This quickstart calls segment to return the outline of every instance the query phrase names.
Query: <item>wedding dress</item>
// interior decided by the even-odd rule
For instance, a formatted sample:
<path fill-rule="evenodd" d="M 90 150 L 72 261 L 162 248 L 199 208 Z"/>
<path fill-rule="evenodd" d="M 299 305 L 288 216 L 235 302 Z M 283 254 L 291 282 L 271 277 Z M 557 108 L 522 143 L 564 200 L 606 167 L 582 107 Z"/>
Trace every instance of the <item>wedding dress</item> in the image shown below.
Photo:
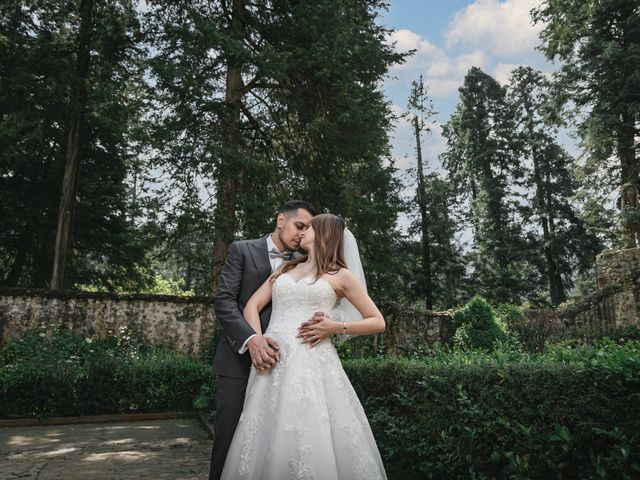
<path fill-rule="evenodd" d="M 222 478 L 229 480 L 245 479 L 266 480 L 364 480 L 387 479 L 379 452 L 363 409 L 345 373 L 333 344 L 327 339 L 312 348 L 297 337 L 300 324 L 319 310 L 329 312 L 336 302 L 337 297 L 329 282 L 322 277 L 314 282 L 312 278 L 304 278 L 297 281 L 287 272 L 277 278 L 273 286 L 271 320 L 265 334 L 276 340 L 280 348 L 280 360 L 272 370 L 260 373 L 252 366 L 242 414 L 226 458 Z"/>

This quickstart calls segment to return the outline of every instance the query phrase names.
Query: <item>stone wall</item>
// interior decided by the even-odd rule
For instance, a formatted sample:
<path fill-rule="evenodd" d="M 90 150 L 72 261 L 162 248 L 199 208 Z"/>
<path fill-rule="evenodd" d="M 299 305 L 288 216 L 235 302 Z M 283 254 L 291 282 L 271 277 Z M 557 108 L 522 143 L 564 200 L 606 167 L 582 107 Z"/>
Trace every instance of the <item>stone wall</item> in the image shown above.
<path fill-rule="evenodd" d="M 0 289 L 0 345 L 19 337 L 28 329 L 38 328 L 43 325 L 50 329 L 56 326 L 74 330 L 88 337 L 101 338 L 125 326 L 140 332 L 148 343 L 156 345 L 166 345 L 174 349 L 199 356 L 210 353 L 216 324 L 211 297 L 188 297 L 55 291 L 35 289 Z M 451 337 L 451 312 L 441 312 L 421 313 L 392 304 L 381 306 L 387 322 L 387 329 L 384 334 L 350 339 L 350 347 L 354 352 L 377 351 L 382 347 L 385 352 L 400 354 L 425 341 L 445 340 Z"/>
<path fill-rule="evenodd" d="M 613 317 L 617 326 L 623 326 L 640 322 L 640 247 L 628 249 L 602 252 L 597 258 L 597 283 L 599 289 L 611 286 L 619 288 L 613 299 Z"/>
<path fill-rule="evenodd" d="M 531 310 L 526 313 L 529 320 L 538 322 L 551 324 L 553 329 L 559 330 L 571 328 L 583 328 L 586 334 L 597 336 L 611 332 L 618 328 L 634 325 L 640 325 L 640 248 L 606 251 L 597 256 L 596 262 L 598 290 L 592 294 L 584 297 L 571 304 L 556 310 Z"/>
<path fill-rule="evenodd" d="M 0 289 L 0 345 L 20 336 L 26 329 L 60 326 L 77 331 L 88 337 L 99 338 L 126 326 L 140 332 L 148 343 L 166 345 L 177 350 L 200 356 L 210 353 L 216 324 L 211 297 L 182 297 L 128 294 L 124 295 L 115 294 L 21 289 Z M 616 328 L 640 323 L 640 248 L 605 252 L 597 257 L 597 277 L 598 291 L 559 310 L 533 310 L 526 312 L 529 320 L 558 329 L 584 327 L 595 335 L 609 332 Z M 381 307 L 387 322 L 385 334 L 351 339 L 348 346 L 354 354 L 379 351 L 391 354 L 403 354 L 422 344 L 437 341 L 447 342 L 452 336 L 451 311 L 421 313 L 392 303 Z"/>
<path fill-rule="evenodd" d="M 578 335 L 585 338 L 598 337 L 612 332 L 617 326 L 615 311 L 618 303 L 616 295 L 621 291 L 618 287 L 610 286 L 578 300 L 562 308 L 556 309 L 539 309 L 529 310 L 524 312 L 531 326 L 535 325 L 539 331 L 544 331 L 546 335 L 562 335 L 563 331 L 574 330 L 573 336 Z M 576 331 L 582 329 L 582 333 Z"/>
<path fill-rule="evenodd" d="M 0 345 L 21 336 L 25 330 L 45 326 L 48 330 L 58 326 L 76 331 L 90 338 L 101 338 L 125 326 L 140 332 L 147 342 L 157 345 L 166 345 L 180 351 L 198 356 L 211 346 L 215 323 L 211 297 L 185 297 L 56 291 L 37 289 L 0 289 Z"/>

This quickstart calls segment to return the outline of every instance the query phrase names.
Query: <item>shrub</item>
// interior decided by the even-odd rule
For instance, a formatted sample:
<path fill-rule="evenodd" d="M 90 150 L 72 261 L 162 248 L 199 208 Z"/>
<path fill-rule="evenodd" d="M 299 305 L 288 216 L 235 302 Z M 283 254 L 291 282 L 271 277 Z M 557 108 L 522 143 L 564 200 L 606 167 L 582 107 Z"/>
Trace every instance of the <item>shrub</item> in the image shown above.
<path fill-rule="evenodd" d="M 380 359 L 356 360 L 345 363 L 345 368 L 365 407 L 390 479 L 497 478 L 527 479 L 606 478 L 638 478 L 640 469 L 640 404 L 637 400 L 640 394 L 640 342 L 622 347 L 608 343 L 594 348 L 566 349 L 556 348 L 541 357 L 500 350 L 490 354 L 476 352 L 434 356 L 427 362 L 421 361 Z"/>
<path fill-rule="evenodd" d="M 125 328 L 118 335 L 99 340 L 86 339 L 73 332 L 65 330 L 54 330 L 49 339 L 38 330 L 29 332 L 20 340 L 15 341 L 0 349 L 0 418 L 33 417 L 40 418 L 54 416 L 169 410 L 193 410 L 195 400 L 203 386 L 211 381 L 210 367 L 185 355 L 143 345 L 138 335 Z"/>
<path fill-rule="evenodd" d="M 465 349 L 477 349 L 492 350 L 497 342 L 506 342 L 507 338 L 504 326 L 496 317 L 492 307 L 481 296 L 476 296 L 462 308 L 455 312 L 452 320 L 455 331 L 453 342 L 455 346 Z"/>

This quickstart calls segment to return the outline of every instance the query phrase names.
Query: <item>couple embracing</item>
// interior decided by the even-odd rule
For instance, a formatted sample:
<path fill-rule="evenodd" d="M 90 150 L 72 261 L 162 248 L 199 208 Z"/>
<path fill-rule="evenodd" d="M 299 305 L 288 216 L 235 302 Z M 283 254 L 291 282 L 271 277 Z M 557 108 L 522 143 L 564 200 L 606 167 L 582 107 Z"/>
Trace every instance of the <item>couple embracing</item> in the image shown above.
<path fill-rule="evenodd" d="M 234 242 L 230 246 L 221 275 L 215 302 L 216 316 L 223 326 L 224 334 L 214 356 L 214 370 L 219 375 L 214 440 L 209 479 L 313 480 L 373 480 L 386 478 L 379 452 L 362 407 L 346 375 L 330 338 L 333 334 L 364 335 L 384 331 L 386 322 L 367 293 L 356 243 L 341 218 L 331 214 L 317 215 L 307 202 L 294 200 L 286 203 L 278 214 L 274 232 L 260 239 Z M 305 251 L 306 255 L 297 254 L 298 247 Z"/>

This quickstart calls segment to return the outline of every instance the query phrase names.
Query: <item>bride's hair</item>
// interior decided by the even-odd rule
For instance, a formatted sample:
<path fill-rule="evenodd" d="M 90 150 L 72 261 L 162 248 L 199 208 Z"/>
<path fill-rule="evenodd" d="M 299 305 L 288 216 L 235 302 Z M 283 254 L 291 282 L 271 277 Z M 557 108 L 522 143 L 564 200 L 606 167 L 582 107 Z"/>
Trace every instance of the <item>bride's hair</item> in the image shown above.
<path fill-rule="evenodd" d="M 315 236 L 314 243 L 315 252 L 316 280 L 326 273 L 335 273 L 341 268 L 347 268 L 344 258 L 343 238 L 344 238 L 345 223 L 343 219 L 338 216 L 331 214 L 319 214 L 311 219 L 311 225 L 314 231 Z M 308 259 L 308 255 L 304 255 L 294 260 L 286 262 L 272 278 L 272 282 L 280 275 L 292 269 L 297 265 L 304 262 Z"/>

